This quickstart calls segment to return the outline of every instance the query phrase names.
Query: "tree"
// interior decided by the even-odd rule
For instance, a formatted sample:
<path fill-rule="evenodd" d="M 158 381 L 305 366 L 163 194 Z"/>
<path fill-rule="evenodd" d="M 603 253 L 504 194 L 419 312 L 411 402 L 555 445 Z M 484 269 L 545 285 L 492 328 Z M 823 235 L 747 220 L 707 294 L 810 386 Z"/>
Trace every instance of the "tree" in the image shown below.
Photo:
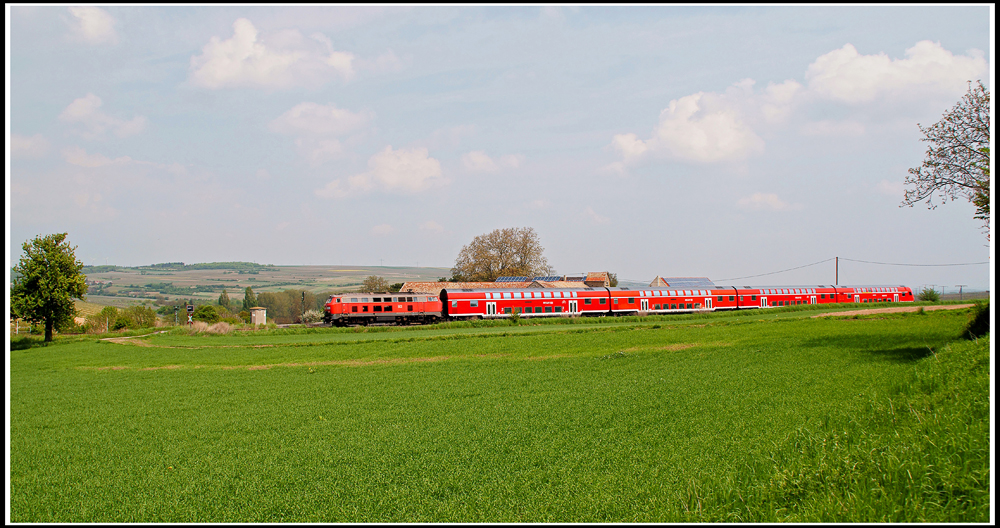
<path fill-rule="evenodd" d="M 940 300 L 940 296 L 936 290 L 930 287 L 926 287 L 918 294 L 918 300 L 925 301 L 936 302 Z"/>
<path fill-rule="evenodd" d="M 67 233 L 37 237 L 22 245 L 24 255 L 12 270 L 17 276 L 13 281 L 10 296 L 11 316 L 21 318 L 34 324 L 45 323 L 45 341 L 51 343 L 53 328 L 66 328 L 74 323 L 75 306 L 72 298 L 83 299 L 87 292 L 86 276 L 82 273 L 83 263 L 75 258 L 75 249 L 66 242 Z"/>
<path fill-rule="evenodd" d="M 543 254 L 544 250 L 533 228 L 508 228 L 498 229 L 486 234 L 475 237 L 472 242 L 461 250 L 452 269 L 453 278 L 462 281 L 492 281 L 501 276 L 527 276 L 550 275 L 553 271 Z"/>
<path fill-rule="evenodd" d="M 609 280 L 609 286 L 612 287 L 617 287 L 618 283 L 617 274 L 615 273 L 607 272 Z"/>
<path fill-rule="evenodd" d="M 930 143 L 923 164 L 919 167 L 909 169 L 904 184 L 913 187 L 905 190 L 901 206 L 911 206 L 925 200 L 929 209 L 937 208 L 932 198 L 939 193 L 942 201 L 964 197 L 976 206 L 976 219 L 982 220 L 989 240 L 989 221 L 990 171 L 989 165 L 990 119 L 990 94 L 979 80 L 975 87 L 970 81 L 968 93 L 934 125 L 927 128 L 917 125 L 925 136 L 922 140 Z"/>
<path fill-rule="evenodd" d="M 245 294 L 242 307 L 245 311 L 249 312 L 251 308 L 256 307 L 257 305 L 257 300 L 251 287 L 248 286 L 245 290 Z"/>
<path fill-rule="evenodd" d="M 231 305 L 230 299 L 224 287 L 222 291 L 218 300 L 218 304 L 226 308 L 227 310 L 230 309 L 230 303 Z"/>
<path fill-rule="evenodd" d="M 390 287 L 389 283 L 383 277 L 371 275 L 365 278 L 362 284 L 362 291 L 367 292 L 388 292 Z"/>
<path fill-rule="evenodd" d="M 192 315 L 193 320 L 200 321 L 210 324 L 218 323 L 220 319 L 218 312 L 210 305 L 202 305 L 196 309 Z"/>

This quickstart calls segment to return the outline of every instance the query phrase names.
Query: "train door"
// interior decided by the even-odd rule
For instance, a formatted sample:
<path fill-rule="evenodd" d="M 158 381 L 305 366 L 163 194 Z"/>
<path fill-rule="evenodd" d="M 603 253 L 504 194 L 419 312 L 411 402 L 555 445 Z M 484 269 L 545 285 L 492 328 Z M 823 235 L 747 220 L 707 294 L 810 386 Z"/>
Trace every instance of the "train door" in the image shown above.
<path fill-rule="evenodd" d="M 817 297 L 815 296 L 811 296 L 810 299 L 810 304 L 817 304 Z"/>
<path fill-rule="evenodd" d="M 573 300 L 575 301 L 570 301 L 568 302 L 569 312 L 572 313 L 577 313 L 578 311 L 578 301 Z"/>
<path fill-rule="evenodd" d="M 768 306 L 767 299 L 768 298 L 763 296 L 760 298 L 761 304 L 761 308 L 767 308 Z"/>
<path fill-rule="evenodd" d="M 496 315 L 496 303 L 494 302 L 487 302 L 486 305 L 486 315 L 491 316 Z"/>
<path fill-rule="evenodd" d="M 640 310 L 643 311 L 648 311 L 648 299 L 641 299 L 640 304 Z"/>
<path fill-rule="evenodd" d="M 892 302 L 899 302 L 899 294 L 894 294 L 894 301 Z"/>
<path fill-rule="evenodd" d="M 855 303 L 859 303 L 860 301 L 860 296 L 855 294 L 853 298 Z"/>
<path fill-rule="evenodd" d="M 705 299 L 705 308 L 708 309 L 713 309 L 712 298 L 710 297 L 706 298 Z"/>

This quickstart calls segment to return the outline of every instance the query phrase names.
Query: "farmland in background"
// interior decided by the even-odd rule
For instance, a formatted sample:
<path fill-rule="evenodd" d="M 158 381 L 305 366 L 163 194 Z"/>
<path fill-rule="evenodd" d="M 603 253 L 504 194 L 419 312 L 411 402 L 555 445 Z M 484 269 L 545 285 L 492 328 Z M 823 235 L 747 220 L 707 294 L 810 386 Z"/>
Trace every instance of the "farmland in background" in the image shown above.
<path fill-rule="evenodd" d="M 278 266 L 235 262 L 169 266 L 161 265 L 142 267 L 86 266 L 83 270 L 89 282 L 113 283 L 110 287 L 100 288 L 91 284 L 91 293 L 99 291 L 121 297 L 155 299 L 160 295 L 168 300 L 177 298 L 216 301 L 224 288 L 233 301 L 240 302 L 246 287 L 252 287 L 255 293 L 279 291 L 289 289 L 304 290 L 316 293 L 356 290 L 368 275 L 382 276 L 390 283 L 413 281 L 436 281 L 439 277 L 450 277 L 450 268 L 389 267 L 375 266 Z"/>
<path fill-rule="evenodd" d="M 413 329 L 301 329 L 190 336 L 180 329 L 116 343 L 75 336 L 42 348 L 20 340 L 10 353 L 10 510 L 16 522 L 989 522 L 989 340 L 958 341 L 969 311 L 811 319 L 815 311 L 778 309 L 764 312 L 709 314 L 673 319 L 620 318 L 619 322 L 514 326 L 455 324 Z"/>

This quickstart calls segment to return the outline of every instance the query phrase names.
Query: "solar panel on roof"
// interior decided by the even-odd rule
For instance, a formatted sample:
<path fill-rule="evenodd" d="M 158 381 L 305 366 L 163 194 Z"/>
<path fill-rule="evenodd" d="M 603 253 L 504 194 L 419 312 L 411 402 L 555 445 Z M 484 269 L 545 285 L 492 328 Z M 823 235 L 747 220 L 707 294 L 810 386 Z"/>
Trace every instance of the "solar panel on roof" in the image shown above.
<path fill-rule="evenodd" d="M 670 288 L 683 289 L 713 288 L 715 285 L 711 280 L 706 277 L 661 277 L 667 284 L 668 282 Z"/>
<path fill-rule="evenodd" d="M 502 277 L 498 277 L 494 282 L 526 282 L 529 280 L 527 277 L 509 276 L 504 276 Z"/>
<path fill-rule="evenodd" d="M 538 277 L 535 277 L 530 280 L 537 281 L 550 282 L 561 281 L 563 277 L 559 276 L 542 276 Z"/>

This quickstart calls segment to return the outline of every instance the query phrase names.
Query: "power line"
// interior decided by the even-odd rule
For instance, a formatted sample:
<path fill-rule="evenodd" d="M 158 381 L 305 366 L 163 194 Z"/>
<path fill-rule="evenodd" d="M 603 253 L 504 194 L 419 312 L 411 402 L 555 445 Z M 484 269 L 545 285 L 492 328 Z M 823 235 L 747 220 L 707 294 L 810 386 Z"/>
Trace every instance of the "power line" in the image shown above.
<path fill-rule="evenodd" d="M 748 278 L 752 278 L 776 274 L 794 270 L 816 265 L 834 260 L 835 256 L 834 258 L 830 258 L 814 263 L 796 267 L 778 271 L 761 274 L 757 275 L 741 277 L 734 278 L 720 279 L 718 280 L 723 282 L 728 281 L 739 280 Z"/>
<path fill-rule="evenodd" d="M 945 266 L 959 266 L 978 265 L 989 264 L 989 262 L 964 263 L 948 264 L 914 264 L 892 263 L 877 262 L 858 260 L 841 257 L 842 260 L 863 263 L 883 265 L 904 266 L 930 267 Z"/>

